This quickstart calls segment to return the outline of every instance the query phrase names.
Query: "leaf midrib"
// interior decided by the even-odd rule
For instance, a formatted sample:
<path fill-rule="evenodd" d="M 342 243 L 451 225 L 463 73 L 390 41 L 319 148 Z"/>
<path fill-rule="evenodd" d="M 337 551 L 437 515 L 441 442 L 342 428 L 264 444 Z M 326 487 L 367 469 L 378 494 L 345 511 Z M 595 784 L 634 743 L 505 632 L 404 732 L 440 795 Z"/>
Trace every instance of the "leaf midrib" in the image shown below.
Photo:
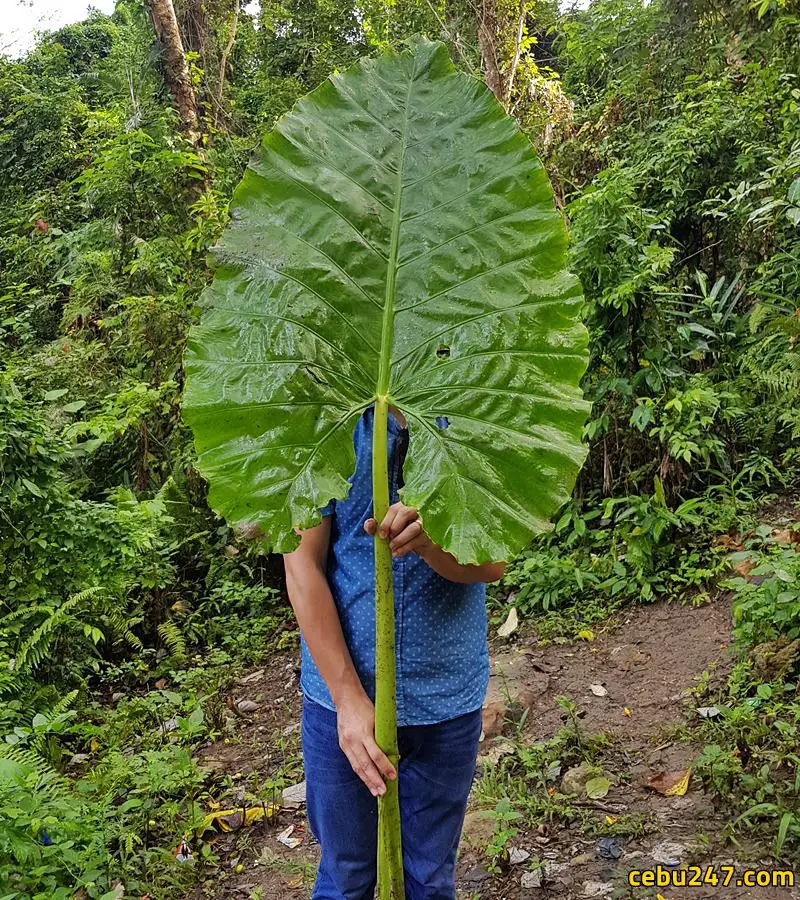
<path fill-rule="evenodd" d="M 400 229 L 402 224 L 402 201 L 405 160 L 407 145 L 408 118 L 412 89 L 416 74 L 416 56 L 410 77 L 403 115 L 402 133 L 402 142 L 397 170 L 394 194 L 394 204 L 387 269 L 384 305 L 382 320 L 380 353 L 376 392 L 376 398 L 388 399 L 395 314 L 396 277 L 398 270 L 398 257 Z"/>

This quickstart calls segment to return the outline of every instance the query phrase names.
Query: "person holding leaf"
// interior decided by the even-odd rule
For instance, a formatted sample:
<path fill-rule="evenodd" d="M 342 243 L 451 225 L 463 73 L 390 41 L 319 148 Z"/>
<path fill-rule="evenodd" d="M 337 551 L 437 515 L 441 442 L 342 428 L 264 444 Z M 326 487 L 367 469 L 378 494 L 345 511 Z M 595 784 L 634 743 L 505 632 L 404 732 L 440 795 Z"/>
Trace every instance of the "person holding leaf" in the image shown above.
<path fill-rule="evenodd" d="M 377 798 L 385 792 L 385 781 L 399 776 L 374 738 L 375 624 L 373 537 L 375 530 L 391 545 L 395 591 L 397 666 L 397 714 L 401 777 L 399 781 L 405 890 L 408 900 L 451 900 L 455 897 L 454 866 L 481 733 L 481 709 L 489 677 L 484 584 L 502 578 L 504 564 L 463 565 L 428 539 L 418 512 L 399 501 L 403 462 L 409 436 L 403 417 L 396 411 L 390 416 L 387 443 L 391 507 L 381 524 L 372 519 L 372 409 L 366 410 L 353 435 L 357 463 L 347 498 L 327 505 L 320 525 L 303 532 L 299 548 L 284 556 L 288 591 L 302 634 L 303 743 L 309 823 L 323 850 L 313 900 L 367 900 L 373 896 L 376 880 Z"/>
<path fill-rule="evenodd" d="M 195 434 L 199 470 L 209 479 L 209 504 L 232 524 L 256 530 L 274 551 L 285 554 L 289 591 L 303 635 L 304 745 L 310 823 L 323 848 L 314 900 L 368 900 L 377 876 L 379 900 L 452 900 L 454 862 L 481 729 L 480 712 L 488 680 L 484 584 L 503 575 L 501 560 L 513 560 L 568 499 L 586 452 L 581 440 L 589 407 L 579 386 L 589 360 L 580 282 L 567 271 L 567 234 L 546 173 L 529 142 L 484 83 L 455 69 L 445 46 L 421 37 L 337 73 L 296 104 L 265 139 L 231 200 L 232 219 L 215 250 L 219 268 L 204 296 L 205 313 L 188 340 L 183 413 Z M 408 432 L 392 406 L 402 411 L 412 427 L 405 486 L 401 488 Z"/>

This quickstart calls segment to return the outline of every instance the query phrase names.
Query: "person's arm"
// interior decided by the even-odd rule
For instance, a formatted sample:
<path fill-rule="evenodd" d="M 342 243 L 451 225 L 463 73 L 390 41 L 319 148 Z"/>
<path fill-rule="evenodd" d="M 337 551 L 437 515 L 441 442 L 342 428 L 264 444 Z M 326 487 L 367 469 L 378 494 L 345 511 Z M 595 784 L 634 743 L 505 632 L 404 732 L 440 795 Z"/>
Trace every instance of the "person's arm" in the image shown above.
<path fill-rule="evenodd" d="M 450 581 L 467 584 L 498 581 L 503 576 L 505 569 L 505 562 L 495 562 L 478 565 L 462 565 L 454 557 L 432 542 L 425 532 L 418 511 L 401 503 L 395 503 L 389 509 L 379 529 L 380 538 L 389 539 L 392 555 L 398 558 L 414 552 L 427 562 L 440 576 Z M 365 522 L 365 529 L 370 536 L 375 534 L 376 520 L 371 518 Z"/>
<path fill-rule="evenodd" d="M 384 778 L 396 778 L 395 769 L 374 740 L 374 706 L 364 690 L 354 666 L 344 638 L 338 613 L 326 576 L 326 565 L 331 525 L 331 517 L 326 517 L 320 525 L 301 533 L 300 547 L 284 556 L 288 595 L 301 631 L 313 659 L 330 692 L 336 708 L 339 743 L 354 770 L 375 796 L 385 793 Z"/>

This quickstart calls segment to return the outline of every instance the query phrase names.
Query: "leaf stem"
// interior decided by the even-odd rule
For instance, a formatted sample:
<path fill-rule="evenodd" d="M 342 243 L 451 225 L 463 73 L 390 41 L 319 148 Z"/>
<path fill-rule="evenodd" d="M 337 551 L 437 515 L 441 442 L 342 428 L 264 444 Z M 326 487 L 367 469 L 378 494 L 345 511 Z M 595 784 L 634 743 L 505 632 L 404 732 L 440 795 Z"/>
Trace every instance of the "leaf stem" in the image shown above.
<path fill-rule="evenodd" d="M 416 59 L 408 86 L 402 126 L 402 144 L 396 178 L 381 335 L 381 346 L 374 410 L 372 460 L 373 490 L 373 515 L 377 523 L 382 522 L 389 507 L 389 491 L 387 441 L 392 348 L 396 302 L 396 281 L 398 266 L 399 236 L 402 219 L 402 199 L 409 106 L 416 69 Z M 398 772 L 399 759 L 397 737 L 395 621 L 391 552 L 388 541 L 381 539 L 376 530 L 374 541 L 376 623 L 376 716 L 375 739 Z M 387 782 L 386 793 L 378 802 L 378 857 L 377 864 L 378 900 L 405 900 L 398 784 L 396 779 Z"/>
<path fill-rule="evenodd" d="M 395 621 L 391 551 L 388 542 L 376 532 L 374 540 L 376 624 L 376 714 L 375 739 L 397 771 L 399 759 L 397 739 Z M 403 900 L 404 894 L 398 783 L 396 779 L 388 782 L 386 794 L 379 800 L 378 835 L 378 900 Z M 375 403 L 374 412 L 372 458 L 373 496 L 373 514 L 378 523 L 383 521 L 389 506 L 389 491 L 387 441 L 388 416 L 389 410 L 387 398 L 379 396 Z"/>

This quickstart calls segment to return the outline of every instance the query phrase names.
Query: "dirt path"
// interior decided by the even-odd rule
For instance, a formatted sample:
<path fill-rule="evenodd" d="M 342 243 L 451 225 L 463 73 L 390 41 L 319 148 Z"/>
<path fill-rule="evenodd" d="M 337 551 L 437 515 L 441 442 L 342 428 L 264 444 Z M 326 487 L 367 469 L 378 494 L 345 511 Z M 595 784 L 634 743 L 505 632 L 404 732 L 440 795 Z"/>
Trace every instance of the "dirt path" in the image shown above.
<path fill-rule="evenodd" d="M 748 888 L 732 885 L 647 888 L 627 887 L 631 869 L 652 869 L 658 860 L 674 865 L 735 865 L 737 875 L 754 862 L 745 848 L 724 843 L 723 833 L 730 814 L 718 809 L 695 781 L 684 796 L 665 796 L 646 786 L 654 776 L 687 771 L 703 749 L 688 738 L 685 723 L 698 715 L 691 693 L 699 684 L 724 678 L 731 666 L 729 603 L 722 600 L 696 607 L 657 604 L 625 610 L 596 640 L 540 647 L 533 638 L 495 648 L 492 683 L 484 712 L 485 736 L 458 863 L 458 893 L 463 900 L 570 900 L 583 897 L 656 898 L 799 900 L 799 888 Z M 278 799 L 280 786 L 302 781 L 299 741 L 300 698 L 294 658 L 285 656 L 244 679 L 234 700 L 250 699 L 259 706 L 241 725 L 236 741 L 203 748 L 199 757 L 235 802 L 244 802 L 247 790 Z M 302 806 L 281 810 L 271 821 L 215 838 L 212 847 L 223 863 L 219 874 L 194 896 L 264 900 L 307 900 L 319 851 L 306 829 Z M 492 866 L 486 850 L 498 823 L 490 814 L 503 795 L 524 815 L 507 823 L 516 830 Z M 608 779 L 607 794 L 595 800 L 587 797 L 586 778 Z M 276 840 L 290 826 L 302 843 L 293 850 Z M 559 703 L 557 697 L 568 697 L 572 704 Z"/>

